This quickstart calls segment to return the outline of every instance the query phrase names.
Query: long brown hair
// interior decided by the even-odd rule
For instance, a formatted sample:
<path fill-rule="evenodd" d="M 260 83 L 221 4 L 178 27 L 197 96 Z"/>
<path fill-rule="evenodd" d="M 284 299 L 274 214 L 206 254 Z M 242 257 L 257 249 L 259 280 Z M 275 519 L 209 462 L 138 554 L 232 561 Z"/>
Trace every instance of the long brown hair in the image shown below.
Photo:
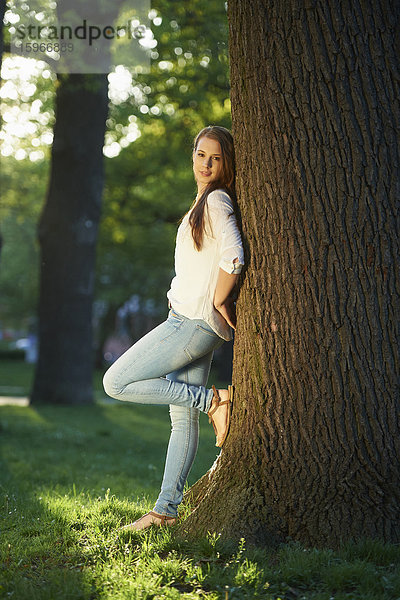
<path fill-rule="evenodd" d="M 195 152 L 202 137 L 207 137 L 215 140 L 219 142 L 221 149 L 221 155 L 222 163 L 219 179 L 208 184 L 205 188 L 198 201 L 194 201 L 189 219 L 189 223 L 191 227 L 194 244 L 197 250 L 200 251 L 202 247 L 203 238 L 205 227 L 205 209 L 207 202 L 208 195 L 215 189 L 222 189 L 226 191 L 231 198 L 234 206 L 236 205 L 235 180 L 235 158 L 233 138 L 229 130 L 221 126 L 212 125 L 204 128 L 197 135 L 194 141 L 193 153 Z"/>

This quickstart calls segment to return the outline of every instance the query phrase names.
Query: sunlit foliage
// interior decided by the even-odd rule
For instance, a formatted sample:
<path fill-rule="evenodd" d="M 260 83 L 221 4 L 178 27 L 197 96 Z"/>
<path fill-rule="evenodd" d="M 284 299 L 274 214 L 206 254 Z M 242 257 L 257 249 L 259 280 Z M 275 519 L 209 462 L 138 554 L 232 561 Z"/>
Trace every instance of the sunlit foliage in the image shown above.
<path fill-rule="evenodd" d="M 156 45 L 150 49 L 151 67 L 149 72 L 138 73 L 121 65 L 109 76 L 110 109 L 105 142 L 106 178 L 97 265 L 97 300 L 116 307 L 124 302 L 133 294 L 138 294 L 143 301 L 150 300 L 160 313 L 165 310 L 165 296 L 173 271 L 173 248 L 178 221 L 191 204 L 195 191 L 191 168 L 191 147 L 193 137 L 200 128 L 213 122 L 230 127 L 229 77 L 227 51 L 227 23 L 224 3 L 215 1 L 205 4 L 195 0 L 183 3 L 160 0 L 153 3 L 149 16 Z M 2 112 L 4 119 L 2 135 L 3 162 L 8 165 L 2 172 L 2 229 L 3 237 L 0 320 L 19 315 L 21 308 L 14 301 L 13 281 L 24 282 L 22 272 L 27 264 L 25 257 L 29 256 L 29 285 L 24 285 L 26 297 L 23 313 L 35 314 L 36 306 L 37 270 L 36 223 L 45 198 L 54 119 L 55 74 L 46 62 L 5 55 L 3 62 Z M 25 230 L 18 221 L 22 214 Z"/>

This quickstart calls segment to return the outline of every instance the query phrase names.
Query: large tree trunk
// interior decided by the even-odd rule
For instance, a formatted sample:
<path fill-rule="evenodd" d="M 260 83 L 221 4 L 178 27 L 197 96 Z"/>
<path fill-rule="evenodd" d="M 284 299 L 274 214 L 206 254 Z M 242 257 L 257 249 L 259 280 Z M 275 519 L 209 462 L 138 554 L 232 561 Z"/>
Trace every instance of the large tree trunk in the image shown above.
<path fill-rule="evenodd" d="M 39 313 L 39 355 L 31 401 L 35 403 L 57 403 L 80 404 L 92 402 L 93 345 L 92 340 L 92 309 L 95 261 L 95 251 L 103 185 L 103 158 L 102 151 L 108 105 L 107 84 L 107 74 L 83 75 L 76 74 L 59 76 L 56 100 L 56 114 L 50 183 L 47 201 L 42 214 L 39 227 L 39 237 L 41 248 L 41 275 Z"/>
<path fill-rule="evenodd" d="M 399 302 L 398 276 L 400 167 L 398 143 L 399 123 L 399 49 L 395 49 L 395 33 L 399 23 L 399 4 L 385 0 L 369 2 L 229 0 L 229 11 L 233 124 L 237 152 L 239 201 L 249 261 L 238 303 L 238 327 L 235 344 L 233 381 L 237 389 L 231 431 L 217 464 L 191 490 L 195 507 L 187 525 L 200 532 L 215 529 L 228 536 L 266 543 L 291 537 L 305 544 L 335 547 L 348 538 L 369 537 L 400 541 L 400 431 L 398 330 Z"/>

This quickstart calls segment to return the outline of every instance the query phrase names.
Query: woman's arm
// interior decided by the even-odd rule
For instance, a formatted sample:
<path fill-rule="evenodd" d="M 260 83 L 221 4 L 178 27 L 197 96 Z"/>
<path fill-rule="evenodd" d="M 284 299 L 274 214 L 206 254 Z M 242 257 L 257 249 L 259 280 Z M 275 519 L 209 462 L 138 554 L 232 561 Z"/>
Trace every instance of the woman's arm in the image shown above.
<path fill-rule="evenodd" d="M 213 302 L 215 308 L 223 317 L 232 328 L 236 330 L 236 310 L 234 300 L 231 294 L 237 282 L 239 275 L 237 274 L 230 274 L 221 268 L 220 267 Z M 238 257 L 233 262 L 238 262 Z"/>
<path fill-rule="evenodd" d="M 244 257 L 243 246 L 234 211 L 231 199 L 226 193 L 220 190 L 215 190 L 208 195 L 207 204 L 214 234 L 216 238 L 220 238 L 219 253 L 219 269 L 213 303 L 215 308 L 232 328 L 236 330 L 236 310 L 233 291 L 244 263 Z"/>

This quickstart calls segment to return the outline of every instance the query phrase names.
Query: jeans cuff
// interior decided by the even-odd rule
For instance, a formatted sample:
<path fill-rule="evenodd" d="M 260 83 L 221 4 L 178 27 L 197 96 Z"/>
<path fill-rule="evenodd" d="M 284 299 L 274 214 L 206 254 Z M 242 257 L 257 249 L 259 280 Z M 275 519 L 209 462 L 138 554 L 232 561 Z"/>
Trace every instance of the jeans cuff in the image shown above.
<path fill-rule="evenodd" d="M 172 517 L 176 518 L 178 516 L 176 512 L 176 514 L 166 513 L 164 509 L 159 510 L 157 509 L 157 505 L 155 505 L 155 506 L 152 510 L 156 513 L 162 516 Z"/>
<path fill-rule="evenodd" d="M 205 405 L 205 411 L 203 412 L 207 413 L 210 409 L 212 404 L 212 401 L 214 394 L 212 389 L 209 389 L 207 394 Z"/>

